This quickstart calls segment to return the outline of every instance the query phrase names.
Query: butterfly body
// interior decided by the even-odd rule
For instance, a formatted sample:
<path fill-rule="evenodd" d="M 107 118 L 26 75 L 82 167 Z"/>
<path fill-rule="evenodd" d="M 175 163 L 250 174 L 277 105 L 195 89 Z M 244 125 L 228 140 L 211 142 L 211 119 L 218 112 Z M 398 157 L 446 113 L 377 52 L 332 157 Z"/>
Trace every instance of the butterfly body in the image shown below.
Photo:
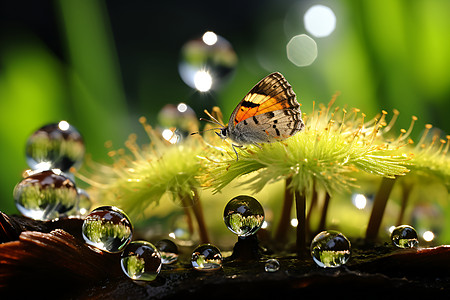
<path fill-rule="evenodd" d="M 223 126 L 217 134 L 224 139 L 228 138 L 233 142 L 233 146 L 241 146 L 251 144 L 257 145 L 260 143 L 270 143 L 286 139 L 292 136 L 304 128 L 304 124 L 301 117 L 300 104 L 296 101 L 296 96 L 287 80 L 280 73 L 276 72 L 267 76 L 254 86 L 251 90 L 236 107 L 231 115 L 227 126 Z"/>

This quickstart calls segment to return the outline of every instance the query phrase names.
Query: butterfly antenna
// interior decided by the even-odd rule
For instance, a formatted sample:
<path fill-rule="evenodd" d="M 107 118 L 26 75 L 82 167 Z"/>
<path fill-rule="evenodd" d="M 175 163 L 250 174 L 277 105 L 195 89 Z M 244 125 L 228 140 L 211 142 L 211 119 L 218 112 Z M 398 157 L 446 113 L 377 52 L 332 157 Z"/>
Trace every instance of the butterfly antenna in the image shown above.
<path fill-rule="evenodd" d="M 203 133 L 209 131 L 218 130 L 222 128 L 220 127 L 215 127 L 217 128 L 212 128 L 200 131 L 190 133 L 190 135 L 193 135 Z M 201 120 L 209 121 L 210 120 L 200 119 Z"/>
<path fill-rule="evenodd" d="M 211 120 L 203 119 L 201 117 L 201 120 L 208 121 L 208 122 L 216 124 L 222 126 L 220 127 L 225 127 L 224 124 L 223 124 L 220 122 L 205 109 L 204 111 L 208 116 Z"/>

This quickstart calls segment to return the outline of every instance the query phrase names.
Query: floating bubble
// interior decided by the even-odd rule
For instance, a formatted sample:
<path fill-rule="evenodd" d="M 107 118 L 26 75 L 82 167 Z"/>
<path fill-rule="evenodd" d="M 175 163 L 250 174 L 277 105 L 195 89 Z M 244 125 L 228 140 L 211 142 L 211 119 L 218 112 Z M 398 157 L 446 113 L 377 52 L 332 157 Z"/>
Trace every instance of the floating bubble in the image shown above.
<path fill-rule="evenodd" d="M 236 67 L 237 63 L 237 56 L 230 43 L 224 38 L 210 31 L 208 31 L 200 38 L 189 41 L 182 46 L 181 53 L 181 57 L 179 65 L 179 73 L 183 81 L 191 87 L 203 92 L 218 88 L 230 78 Z"/>
<path fill-rule="evenodd" d="M 121 252 L 128 245 L 132 238 L 132 232 L 133 230 L 132 225 L 127 215 L 123 211 L 116 207 L 112 206 L 103 206 L 95 209 L 89 214 L 86 217 L 82 226 L 82 234 L 87 244 L 95 247 L 107 252 L 114 253 Z"/>
<path fill-rule="evenodd" d="M 201 271 L 214 271 L 220 269 L 222 266 L 222 254 L 218 248 L 210 244 L 204 244 L 199 246 L 193 251 L 191 259 L 191 263 L 194 269 Z"/>
<path fill-rule="evenodd" d="M 61 122 L 44 126 L 39 129 L 30 136 L 27 142 L 26 149 L 26 157 L 28 165 L 33 169 L 36 170 L 61 169 L 63 171 L 67 171 L 72 167 L 78 168 L 83 162 L 85 151 L 85 146 L 82 138 L 79 132 L 71 125 L 65 121 L 61 121 Z"/>
<path fill-rule="evenodd" d="M 391 240 L 394 245 L 399 248 L 412 248 L 418 245 L 419 241 L 418 240 L 418 236 L 416 230 L 412 227 L 408 225 L 401 225 L 394 228 L 391 234 Z"/>
<path fill-rule="evenodd" d="M 24 216 L 39 220 L 49 220 L 57 218 L 72 209 L 76 204 L 78 200 L 78 194 L 74 182 L 65 176 L 57 169 L 53 170 L 48 170 L 40 172 L 36 172 L 20 181 L 16 186 L 14 190 L 14 196 L 16 207 Z"/>
<path fill-rule="evenodd" d="M 260 203 L 254 198 L 249 196 L 242 195 L 234 198 L 228 202 L 224 210 L 224 221 L 229 230 L 239 236 L 243 237 L 255 234 L 259 230 L 263 224 L 264 220 L 264 210 Z"/>
<path fill-rule="evenodd" d="M 325 268 L 335 268 L 347 263 L 351 255 L 351 245 L 348 239 L 341 233 L 333 230 L 323 231 L 316 235 L 311 244 L 310 248 L 311 254 L 315 263 L 319 266 Z"/>
<path fill-rule="evenodd" d="M 156 243 L 157 250 L 158 249 L 161 256 L 162 264 L 171 264 L 177 261 L 178 259 L 178 246 L 172 241 L 168 239 L 164 239 L 159 241 Z"/>
<path fill-rule="evenodd" d="M 178 105 L 168 104 L 163 107 L 160 111 L 157 116 L 159 125 L 163 128 L 162 134 L 163 138 L 172 143 L 176 143 L 184 139 L 189 136 L 192 132 L 198 130 L 198 119 L 195 112 L 191 107 L 184 103 L 179 103 Z"/>
<path fill-rule="evenodd" d="M 317 45 L 315 41 L 310 37 L 304 34 L 302 34 L 293 37 L 288 43 L 286 47 L 287 51 L 287 56 L 290 61 L 297 66 L 302 67 L 308 66 L 312 64 L 316 59 L 318 54 Z"/>
<path fill-rule="evenodd" d="M 280 266 L 280 264 L 278 260 L 276 259 L 268 259 L 265 263 L 265 271 L 268 272 L 275 272 L 279 270 Z"/>
<path fill-rule="evenodd" d="M 152 244 L 146 241 L 132 241 L 121 254 L 121 266 L 124 273 L 131 279 L 141 281 L 153 281 L 160 272 L 162 264 L 161 256 L 157 248 Z"/>

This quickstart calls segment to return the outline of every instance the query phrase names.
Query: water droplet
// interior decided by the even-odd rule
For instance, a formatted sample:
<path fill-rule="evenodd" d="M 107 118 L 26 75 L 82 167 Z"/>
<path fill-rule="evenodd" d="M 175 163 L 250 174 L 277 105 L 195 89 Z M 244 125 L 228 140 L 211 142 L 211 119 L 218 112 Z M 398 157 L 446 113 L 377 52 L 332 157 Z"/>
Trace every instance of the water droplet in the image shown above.
<path fill-rule="evenodd" d="M 156 243 L 156 246 L 159 251 L 161 255 L 162 264 L 171 264 L 177 261 L 178 259 L 178 248 L 176 244 L 172 241 L 168 239 L 164 239 L 159 241 Z"/>
<path fill-rule="evenodd" d="M 14 198 L 17 209 L 25 216 L 39 220 L 49 220 L 54 219 L 67 212 L 75 206 L 78 199 L 78 195 L 77 190 L 73 181 L 61 174 L 60 170 L 47 170 L 40 172 L 36 172 L 20 181 L 16 186 L 14 190 Z"/>
<path fill-rule="evenodd" d="M 311 244 L 310 250 L 312 255 L 313 259 L 318 266 L 325 268 L 333 268 L 338 267 L 346 263 L 349 259 L 351 255 L 351 245 L 348 239 L 341 233 L 333 230 L 323 231 L 317 235 L 316 235 Z"/>
<path fill-rule="evenodd" d="M 264 221 L 264 210 L 260 203 L 254 198 L 249 196 L 242 195 L 236 197 L 229 201 L 224 210 L 224 221 L 229 230 L 239 236 L 245 237 L 254 234 L 259 230 L 262 225 Z"/>
<path fill-rule="evenodd" d="M 144 241 L 132 241 L 125 249 L 121 255 L 121 266 L 124 273 L 130 278 L 134 280 L 145 281 L 153 281 L 160 272 L 162 264 L 161 256 L 157 248 L 151 243 Z"/>
<path fill-rule="evenodd" d="M 88 215 L 86 217 L 82 226 L 82 233 L 86 243 L 107 252 L 116 253 L 122 251 L 125 247 L 131 241 L 133 228 L 131 223 L 127 215 L 123 211 L 116 207 L 112 206 L 103 206 L 95 209 Z"/>
<path fill-rule="evenodd" d="M 222 254 L 218 248 L 210 244 L 204 244 L 199 246 L 194 250 L 192 254 L 191 263 L 194 269 L 201 271 L 212 271 L 220 269 L 222 266 Z"/>
<path fill-rule="evenodd" d="M 412 248 L 418 245 L 418 236 L 416 230 L 412 227 L 408 225 L 401 225 L 394 228 L 391 234 L 391 240 L 394 245 L 399 248 Z"/>
<path fill-rule="evenodd" d="M 179 65 L 179 72 L 182 79 L 189 86 L 203 92 L 209 91 L 211 89 L 217 89 L 230 78 L 237 64 L 237 56 L 231 44 L 224 38 L 210 31 L 208 31 L 200 38 L 189 41 L 182 46 L 181 53 L 181 57 Z"/>
<path fill-rule="evenodd" d="M 280 264 L 278 260 L 276 259 L 268 259 L 265 263 L 265 271 L 268 272 L 275 272 L 279 270 L 280 266 Z"/>
<path fill-rule="evenodd" d="M 26 149 L 26 157 L 28 165 L 35 170 L 60 169 L 63 171 L 67 171 L 72 167 L 78 168 L 83 162 L 85 150 L 85 146 L 82 138 L 80 134 L 75 128 L 65 121 L 61 121 L 61 122 L 44 126 L 39 129 L 30 136 L 27 142 Z"/>

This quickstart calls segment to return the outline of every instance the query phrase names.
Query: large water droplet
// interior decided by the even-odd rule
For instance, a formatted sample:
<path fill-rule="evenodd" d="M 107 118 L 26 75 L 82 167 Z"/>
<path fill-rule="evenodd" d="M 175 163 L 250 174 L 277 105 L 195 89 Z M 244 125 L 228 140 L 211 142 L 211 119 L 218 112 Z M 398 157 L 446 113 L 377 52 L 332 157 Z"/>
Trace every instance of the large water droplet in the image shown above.
<path fill-rule="evenodd" d="M 47 170 L 40 172 L 36 172 L 20 181 L 16 186 L 14 190 L 14 198 L 17 209 L 25 216 L 39 220 L 49 220 L 54 219 L 67 212 L 75 206 L 78 200 L 78 195 L 77 190 L 73 181 L 61 174 L 60 170 Z"/>
<path fill-rule="evenodd" d="M 193 251 L 191 259 L 191 263 L 194 269 L 201 271 L 212 271 L 220 269 L 222 266 L 222 254 L 218 248 L 210 244 L 204 244 L 199 246 Z"/>
<path fill-rule="evenodd" d="M 212 32 L 208 31 L 200 38 L 189 41 L 182 46 L 181 53 L 181 57 L 179 65 L 179 72 L 182 79 L 189 86 L 203 92 L 213 89 L 217 89 L 230 78 L 237 64 L 237 56 L 230 43 L 224 38 Z"/>
<path fill-rule="evenodd" d="M 245 237 L 256 233 L 261 227 L 264 221 L 264 210 L 260 203 L 254 198 L 249 196 L 242 195 L 236 197 L 229 201 L 224 210 L 224 221 L 229 230 L 239 236 Z"/>
<path fill-rule="evenodd" d="M 176 244 L 172 241 L 168 239 L 164 239 L 159 241 L 156 243 L 156 246 L 159 251 L 161 255 L 162 264 L 171 264 L 177 261 L 178 259 L 178 248 Z"/>
<path fill-rule="evenodd" d="M 161 256 L 157 248 L 151 243 L 144 241 L 132 241 L 125 249 L 121 255 L 121 266 L 124 273 L 131 279 L 141 281 L 153 281 L 160 272 L 162 264 Z"/>
<path fill-rule="evenodd" d="M 279 270 L 280 266 L 280 264 L 278 260 L 276 259 L 268 259 L 265 263 L 265 271 L 268 272 L 275 272 Z"/>
<path fill-rule="evenodd" d="M 131 241 L 133 228 L 131 223 L 127 215 L 123 211 L 116 207 L 112 206 L 103 206 L 93 210 L 85 219 L 82 226 L 82 234 L 87 244 L 91 245 L 104 251 L 114 253 L 121 252 L 128 244 Z"/>
<path fill-rule="evenodd" d="M 333 230 L 323 231 L 316 235 L 311 244 L 310 248 L 313 259 L 318 266 L 325 268 L 335 268 L 347 263 L 351 255 L 351 245 L 348 239 L 341 233 Z"/>
<path fill-rule="evenodd" d="M 61 122 L 44 126 L 39 129 L 30 136 L 27 142 L 26 149 L 26 157 L 28 165 L 35 170 L 60 169 L 63 171 L 67 171 L 72 167 L 78 168 L 83 162 L 85 151 L 85 146 L 82 138 L 80 134 L 75 128 L 65 121 L 61 121 Z"/>
<path fill-rule="evenodd" d="M 418 236 L 416 230 L 412 227 L 408 225 L 401 225 L 394 228 L 391 234 L 391 240 L 394 245 L 399 248 L 412 248 L 418 245 L 419 241 L 418 240 Z"/>

